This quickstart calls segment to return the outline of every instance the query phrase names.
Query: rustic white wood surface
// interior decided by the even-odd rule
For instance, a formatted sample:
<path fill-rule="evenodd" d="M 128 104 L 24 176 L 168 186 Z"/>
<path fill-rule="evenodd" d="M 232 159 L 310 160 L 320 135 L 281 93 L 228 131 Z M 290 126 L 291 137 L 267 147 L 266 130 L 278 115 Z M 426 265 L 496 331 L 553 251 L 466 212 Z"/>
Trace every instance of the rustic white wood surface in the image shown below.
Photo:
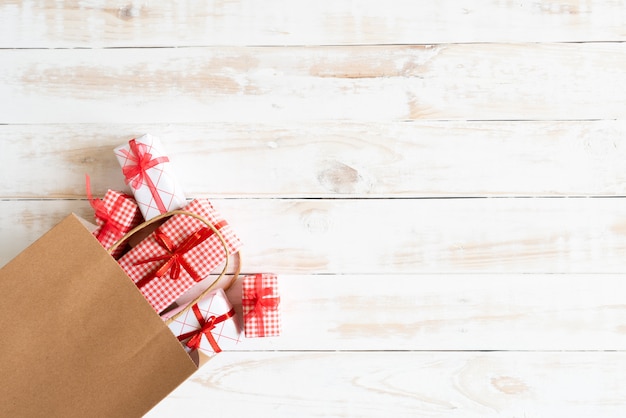
<path fill-rule="evenodd" d="M 96 196 L 110 189 L 127 190 L 111 148 L 147 131 L 161 137 L 189 197 L 210 197 L 244 240 L 244 272 L 276 271 L 281 277 L 284 329 L 282 337 L 242 341 L 238 348 L 215 357 L 148 414 L 152 418 L 179 416 L 260 417 L 488 417 L 623 417 L 626 413 L 626 170 L 626 2 L 602 0 L 473 1 L 275 1 L 0 1 L 0 265 L 4 264 L 71 211 L 88 218 L 93 215 L 84 193 L 84 175 L 89 173 Z M 238 285 L 228 292 L 238 310 L 241 305 Z"/>

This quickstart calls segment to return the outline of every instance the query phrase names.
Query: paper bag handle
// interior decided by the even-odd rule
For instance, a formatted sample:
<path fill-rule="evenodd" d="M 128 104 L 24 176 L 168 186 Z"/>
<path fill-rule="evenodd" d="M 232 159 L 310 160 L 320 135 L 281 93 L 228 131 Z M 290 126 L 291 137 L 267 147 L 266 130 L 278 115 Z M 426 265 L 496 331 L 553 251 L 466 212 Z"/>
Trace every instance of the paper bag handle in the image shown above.
<path fill-rule="evenodd" d="M 228 246 L 222 234 L 210 221 L 203 217 L 192 212 L 181 210 L 174 210 L 156 216 L 142 223 L 129 231 L 111 246 L 107 251 L 111 254 L 123 243 L 133 235 L 148 226 L 175 215 L 183 215 L 190 216 L 201 221 L 209 227 L 215 234 L 223 245 L 226 257 L 223 269 L 217 278 L 204 290 L 194 299 L 178 312 L 165 320 L 168 325 L 188 310 L 202 299 L 207 294 L 208 294 L 223 277 L 228 269 L 230 253 Z M 238 262 L 236 269 L 230 281 L 224 290 L 228 290 L 235 282 L 240 272 L 241 266 L 241 259 L 240 252 L 237 252 Z"/>

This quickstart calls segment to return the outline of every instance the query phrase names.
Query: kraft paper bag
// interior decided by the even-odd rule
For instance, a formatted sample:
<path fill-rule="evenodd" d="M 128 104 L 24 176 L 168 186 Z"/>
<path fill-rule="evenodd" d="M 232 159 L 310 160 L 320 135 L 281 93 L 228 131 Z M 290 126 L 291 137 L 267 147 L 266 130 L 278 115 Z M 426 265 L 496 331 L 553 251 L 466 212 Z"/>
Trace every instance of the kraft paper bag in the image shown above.
<path fill-rule="evenodd" d="M 75 215 L 70 215 L 20 254 L 0 270 L 0 417 L 141 417 L 198 368 L 168 328 L 147 302 L 130 279 Z"/>

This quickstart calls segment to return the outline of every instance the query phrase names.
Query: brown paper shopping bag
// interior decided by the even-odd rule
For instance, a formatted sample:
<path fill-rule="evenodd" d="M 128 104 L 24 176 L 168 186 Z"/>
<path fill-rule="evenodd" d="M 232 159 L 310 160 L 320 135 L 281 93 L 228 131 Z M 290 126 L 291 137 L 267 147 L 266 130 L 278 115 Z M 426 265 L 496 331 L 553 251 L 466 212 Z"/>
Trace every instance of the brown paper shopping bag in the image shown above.
<path fill-rule="evenodd" d="M 0 270 L 0 417 L 137 417 L 144 414 L 195 371 L 197 367 L 168 328 L 113 259 L 76 216 L 70 215 Z"/>

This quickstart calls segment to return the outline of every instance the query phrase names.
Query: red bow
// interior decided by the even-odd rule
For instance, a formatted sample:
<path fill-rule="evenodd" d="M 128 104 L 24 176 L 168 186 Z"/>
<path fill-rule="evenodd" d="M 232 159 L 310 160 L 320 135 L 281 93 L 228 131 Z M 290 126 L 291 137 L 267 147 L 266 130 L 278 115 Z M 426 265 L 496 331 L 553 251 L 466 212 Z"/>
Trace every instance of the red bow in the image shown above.
<path fill-rule="evenodd" d="M 123 235 L 124 226 L 115 220 L 111 215 L 121 208 L 127 196 L 121 194 L 116 200 L 113 205 L 111 211 L 107 210 L 102 199 L 94 198 L 92 195 L 89 176 L 86 174 L 86 193 L 91 206 L 95 211 L 95 215 L 101 228 L 100 229 L 97 236 L 98 238 L 110 230 L 114 235 L 116 237 Z"/>
<path fill-rule="evenodd" d="M 157 261 L 167 260 L 154 274 L 143 279 L 136 283 L 140 289 L 151 280 L 156 277 L 162 277 L 171 269 L 170 278 L 174 280 L 179 279 L 181 268 L 185 270 L 191 276 L 193 280 L 197 282 L 203 280 L 183 256 L 187 252 L 207 239 L 215 233 L 211 228 L 203 227 L 191 235 L 176 248 L 170 238 L 159 230 L 156 231 L 154 236 L 158 243 L 167 250 L 167 254 L 154 257 L 137 262 L 136 264 L 142 264 Z M 221 221 L 213 226 L 218 230 L 227 225 L 227 221 Z"/>
<path fill-rule="evenodd" d="M 227 313 L 217 317 L 211 315 L 206 321 L 199 309 L 198 304 L 194 304 L 192 310 L 197 320 L 200 325 L 200 329 L 183 334 L 177 337 L 179 341 L 183 341 L 188 338 L 191 338 L 186 344 L 190 349 L 195 350 L 200 347 L 201 339 L 202 335 L 205 335 L 215 353 L 222 352 L 211 332 L 211 330 L 215 328 L 216 325 L 234 316 L 235 314 L 235 309 L 233 308 Z"/>
<path fill-rule="evenodd" d="M 261 337 L 265 336 L 264 317 L 267 310 L 276 310 L 280 302 L 280 296 L 271 296 L 273 293 L 273 289 L 269 287 L 263 288 L 262 281 L 262 275 L 256 275 L 255 280 L 255 288 L 254 292 L 247 294 L 242 302 L 244 306 L 252 306 L 252 309 L 245 316 L 254 315 L 257 319 L 259 330 L 259 336 Z"/>
<path fill-rule="evenodd" d="M 126 183 L 131 185 L 135 190 L 139 188 L 145 183 L 149 188 L 158 209 L 162 214 L 168 211 L 161 198 L 155 185 L 147 174 L 147 170 L 161 164 L 169 161 L 168 156 L 162 156 L 157 158 L 153 158 L 152 154 L 147 151 L 147 146 L 142 143 L 137 143 L 135 139 L 129 140 L 130 152 L 126 150 L 121 151 L 126 155 L 127 159 L 133 163 L 124 166 L 122 171 L 125 177 Z"/>

